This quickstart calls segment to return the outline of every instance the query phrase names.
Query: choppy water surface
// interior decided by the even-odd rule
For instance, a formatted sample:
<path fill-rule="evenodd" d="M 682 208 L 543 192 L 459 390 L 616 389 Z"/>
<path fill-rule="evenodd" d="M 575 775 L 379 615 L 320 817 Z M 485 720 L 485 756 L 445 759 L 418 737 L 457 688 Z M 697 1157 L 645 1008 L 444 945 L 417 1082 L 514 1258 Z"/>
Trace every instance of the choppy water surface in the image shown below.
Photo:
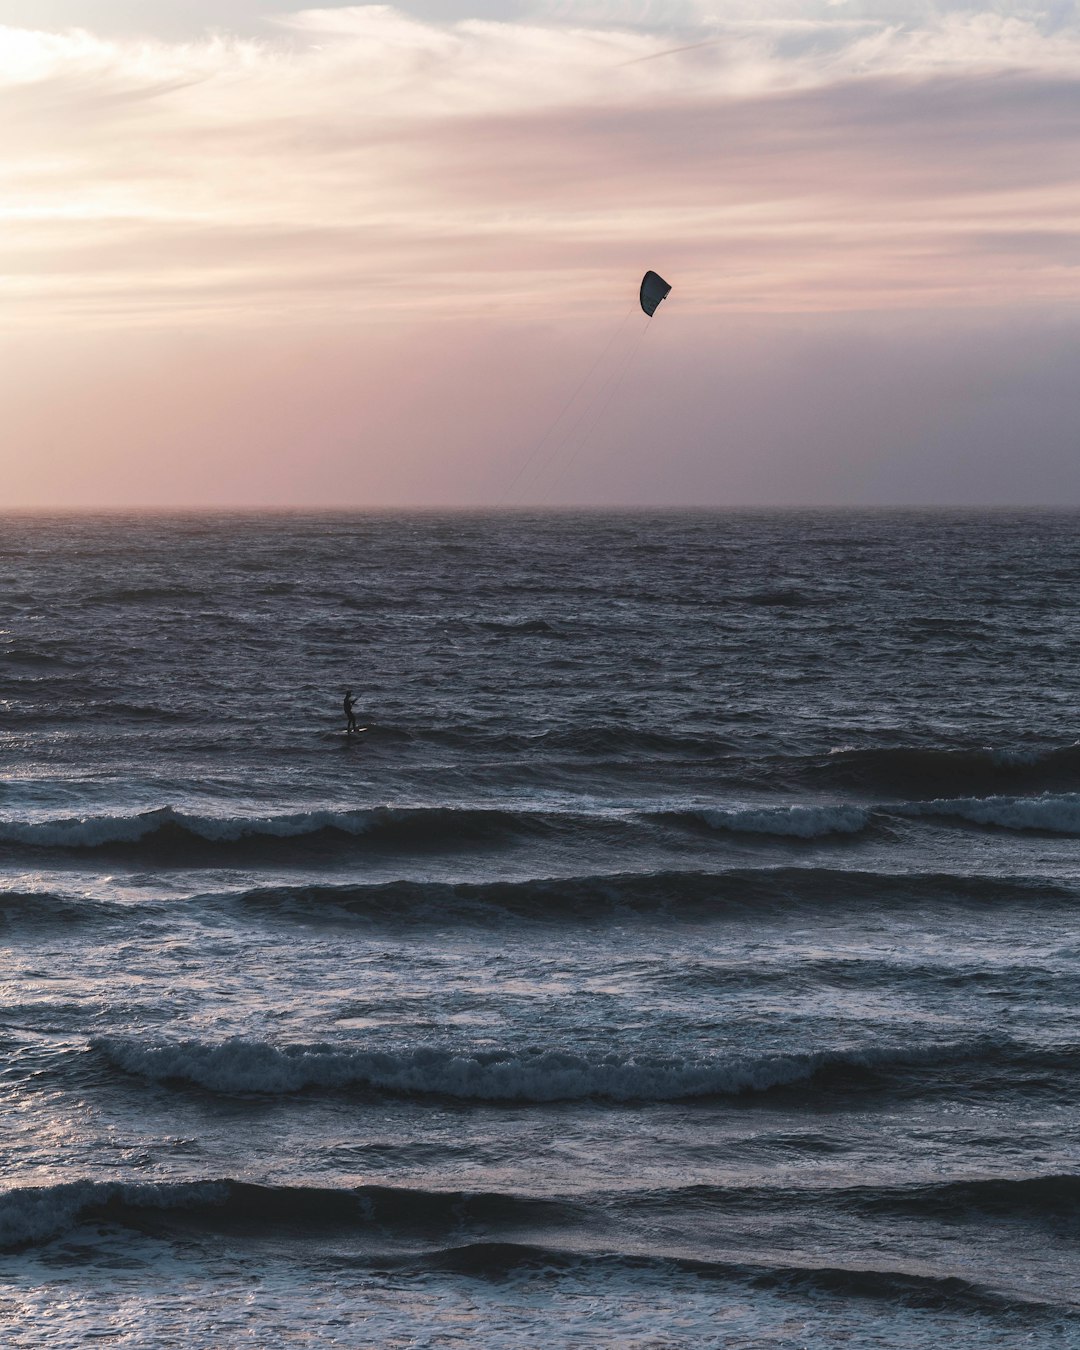
<path fill-rule="evenodd" d="M 8 518 L 0 522 L 0 1325 L 10 1346 L 740 1346 L 1080 1346 L 1080 1022 L 1080 710 L 1080 520 L 1066 515 L 747 515 Z M 344 688 L 357 691 L 363 739 L 342 735 Z"/>

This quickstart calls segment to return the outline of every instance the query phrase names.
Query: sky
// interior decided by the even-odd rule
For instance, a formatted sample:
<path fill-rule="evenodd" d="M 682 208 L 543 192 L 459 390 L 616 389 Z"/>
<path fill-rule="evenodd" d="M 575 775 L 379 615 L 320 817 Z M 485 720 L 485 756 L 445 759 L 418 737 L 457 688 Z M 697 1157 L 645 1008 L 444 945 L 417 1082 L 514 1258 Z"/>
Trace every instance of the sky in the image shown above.
<path fill-rule="evenodd" d="M 1080 5 L 961 4 L 914 0 L 426 0 L 303 8 L 284 0 L 0 0 L 0 505 L 9 508 L 1080 505 Z M 674 286 L 652 321 L 636 308 L 637 285 L 650 267 Z"/>

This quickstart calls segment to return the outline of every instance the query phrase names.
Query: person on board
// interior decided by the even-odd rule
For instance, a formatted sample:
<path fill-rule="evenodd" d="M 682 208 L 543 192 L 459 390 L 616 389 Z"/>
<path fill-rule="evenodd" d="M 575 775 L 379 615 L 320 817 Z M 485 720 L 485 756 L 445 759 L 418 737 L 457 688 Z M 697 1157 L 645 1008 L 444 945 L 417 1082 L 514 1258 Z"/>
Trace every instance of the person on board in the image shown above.
<path fill-rule="evenodd" d="M 353 709 L 354 709 L 355 701 L 351 690 L 347 690 L 344 697 L 343 706 L 347 721 L 346 730 L 347 734 L 359 731 Z"/>

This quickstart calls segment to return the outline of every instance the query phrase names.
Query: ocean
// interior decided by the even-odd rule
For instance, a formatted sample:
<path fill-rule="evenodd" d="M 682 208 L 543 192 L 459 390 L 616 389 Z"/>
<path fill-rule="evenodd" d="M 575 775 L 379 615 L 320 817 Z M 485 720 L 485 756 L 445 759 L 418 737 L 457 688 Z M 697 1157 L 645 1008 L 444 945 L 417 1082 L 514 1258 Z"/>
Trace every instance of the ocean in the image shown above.
<path fill-rule="evenodd" d="M 4 1347 L 762 1347 L 1080 1347 L 1080 517 L 1062 513 L 793 512 L 8 516 L 0 520 L 0 1324 Z M 364 734 L 345 736 L 342 698 L 351 687 Z"/>

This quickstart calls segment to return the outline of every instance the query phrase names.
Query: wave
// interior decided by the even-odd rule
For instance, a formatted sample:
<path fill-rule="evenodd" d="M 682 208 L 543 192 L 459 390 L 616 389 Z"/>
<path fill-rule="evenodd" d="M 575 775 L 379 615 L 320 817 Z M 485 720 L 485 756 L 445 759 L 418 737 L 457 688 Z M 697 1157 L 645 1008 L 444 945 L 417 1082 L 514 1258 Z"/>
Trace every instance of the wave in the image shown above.
<path fill-rule="evenodd" d="M 364 922 L 391 928 L 527 923 L 557 925 L 631 921 L 697 922 L 744 918 L 749 913 L 915 908 L 1076 907 L 1078 888 L 1037 877 L 956 876 L 945 873 L 892 873 L 809 867 L 734 868 L 716 872 L 681 870 L 452 883 L 402 880 L 379 883 L 255 887 L 246 891 L 206 893 L 172 903 L 261 919 L 301 923 Z M 165 902 L 122 903 L 62 891 L 0 891 L 0 929 L 132 922 L 152 911 L 160 916 Z M 878 968 L 874 963 L 836 959 L 802 969 L 821 978 L 866 980 Z M 922 974 L 944 980 L 996 978 L 1001 971 L 903 966 L 906 975 Z M 741 969 L 752 980 L 791 979 L 791 970 L 783 966 Z M 894 979 L 901 966 L 883 962 L 881 979 Z M 673 977 L 692 983 L 701 976 L 690 966 Z M 1039 978 L 1041 971 L 1027 970 L 1028 978 Z"/>
<path fill-rule="evenodd" d="M 945 1043 L 918 1046 L 882 1045 L 786 1054 L 712 1056 L 698 1059 L 663 1056 L 592 1055 L 549 1049 L 467 1051 L 431 1046 L 401 1049 L 369 1050 L 341 1044 L 276 1044 L 239 1038 L 213 1043 L 191 1040 L 150 1044 L 119 1037 L 93 1039 L 89 1048 L 120 1071 L 161 1083 L 181 1083 L 229 1094 L 289 1095 L 311 1089 L 352 1089 L 407 1096 L 435 1096 L 471 1101 L 522 1103 L 598 1100 L 620 1103 L 677 1101 L 744 1095 L 818 1081 L 829 1086 L 859 1085 L 893 1071 L 921 1067 L 937 1068 L 969 1062 L 1000 1068 L 1005 1056 L 1001 1042 Z"/>
<path fill-rule="evenodd" d="M 1046 794 L 1036 797 L 1001 797 L 954 799 L 938 799 L 916 804 L 906 804 L 899 813 L 913 816 L 953 818 L 974 824 L 1016 831 L 1032 831 L 1073 835 L 1080 834 L 1080 792 L 1058 795 Z"/>
<path fill-rule="evenodd" d="M 744 916 L 746 912 L 872 906 L 947 906 L 1074 905 L 1079 897 L 1077 888 L 1037 877 L 958 876 L 946 873 L 890 873 L 814 867 L 732 868 L 716 872 L 678 870 L 453 883 L 399 880 L 385 883 L 259 887 L 236 894 L 204 896 L 203 902 L 263 915 L 305 921 L 361 919 L 391 925 L 466 923 L 480 924 L 519 920 L 541 923 L 596 922 L 606 919 L 650 918 L 700 920 Z"/>
<path fill-rule="evenodd" d="M 674 872 L 542 878 L 513 881 L 452 883 L 400 881 L 362 885 L 313 885 L 255 888 L 233 896 L 204 897 L 211 903 L 280 918 L 322 922 L 333 918 L 364 919 L 381 924 L 400 925 L 487 924 L 517 919 L 540 923 L 593 922 L 609 917 L 678 913 L 701 916 L 726 880 L 704 874 Z"/>
<path fill-rule="evenodd" d="M 260 848 L 303 847 L 407 847 L 413 850 L 451 845 L 496 846 L 559 833 L 638 833 L 650 826 L 698 833 L 720 831 L 769 835 L 797 840 L 856 833 L 867 828 L 872 814 L 868 809 L 844 806 L 795 806 L 668 810 L 652 812 L 506 809 L 494 807 L 381 805 L 362 809 L 301 811 L 260 816 L 214 816 L 183 812 L 167 807 L 137 813 L 0 822 L 0 845 L 69 850 L 116 849 L 150 851 L 219 850 L 259 844 Z"/>
<path fill-rule="evenodd" d="M 863 749 L 845 748 L 835 750 L 827 758 L 810 762 L 798 776 L 808 781 L 838 787 L 888 792 L 911 797 L 978 796 L 1080 787 L 1080 742 L 1062 747 L 1019 749 L 953 749 L 903 747 Z"/>
<path fill-rule="evenodd" d="M 1080 788 L 1080 743 L 1050 748 L 979 748 L 961 749 L 912 747 L 838 748 L 823 756 L 750 757 L 728 736 L 709 730 L 681 730 L 602 722 L 597 724 L 556 727 L 534 732 L 495 732 L 476 727 L 376 727 L 380 735 L 493 753 L 530 754 L 552 752 L 584 756 L 626 756 L 647 754 L 672 760 L 713 765 L 734 786 L 752 787 L 780 784 L 792 787 L 849 790 L 914 799 L 948 796 L 985 796 Z"/>
<path fill-rule="evenodd" d="M 1045 793 L 1036 797 L 999 796 L 877 803 L 866 806 L 835 804 L 718 808 L 702 808 L 653 814 L 651 818 L 673 824 L 739 833 L 764 834 L 795 839 L 810 839 L 833 835 L 856 835 L 891 821 L 937 818 L 1020 832 L 1028 831 L 1080 835 L 1080 793 L 1055 794 Z"/>
<path fill-rule="evenodd" d="M 854 1197 L 863 1208 L 891 1213 L 955 1219 L 965 1211 L 1002 1217 L 1064 1220 L 1073 1224 L 1080 1222 L 1080 1175 L 1065 1174 L 1009 1178 L 967 1179 L 926 1185 L 871 1191 Z"/>
<path fill-rule="evenodd" d="M 258 1184 L 229 1179 L 125 1183 L 81 1180 L 49 1186 L 13 1189 L 0 1194 L 0 1250 L 19 1251 L 84 1230 L 89 1241 L 106 1224 L 180 1241 L 217 1233 L 247 1244 L 285 1233 L 292 1242 L 349 1236 L 350 1250 L 335 1246 L 335 1258 L 343 1268 L 446 1272 L 496 1280 L 527 1271 L 577 1272 L 641 1286 L 644 1281 L 686 1279 L 731 1283 L 750 1289 L 876 1299 L 910 1307 L 1005 1314 L 1072 1318 L 1077 1309 L 1040 1300 L 1037 1295 L 1002 1293 L 961 1277 L 888 1268 L 870 1268 L 761 1259 L 756 1253 L 744 1260 L 698 1258 L 678 1252 L 613 1248 L 580 1230 L 588 1215 L 579 1204 L 511 1194 L 371 1186 L 350 1189 Z M 536 1239 L 558 1234 L 559 1245 Z"/>
<path fill-rule="evenodd" d="M 632 842 L 650 828 L 707 836 L 714 833 L 748 834 L 792 841 L 854 837 L 897 821 L 935 818 L 1011 830 L 1080 835 L 1080 793 L 1034 797 L 957 798 L 864 807 L 839 803 L 816 804 L 701 806 L 655 810 L 572 810 L 443 805 L 378 805 L 366 808 L 304 810 L 263 815 L 209 815 L 180 811 L 168 806 L 140 812 L 0 821 L 0 846 L 62 850 L 132 850 L 186 856 L 225 850 L 302 850 L 406 848 L 412 851 L 453 847 L 497 847 L 558 834 L 624 837 Z"/>
<path fill-rule="evenodd" d="M 48 891 L 33 892 L 17 891 L 0 891 L 0 930 L 9 925 L 31 926 L 50 925 L 81 925 L 130 916 L 131 907 L 111 902 Z"/>
<path fill-rule="evenodd" d="M 1050 1222 L 1080 1220 L 1080 1175 L 1065 1174 L 1002 1178 L 970 1178 L 921 1184 L 834 1186 L 724 1186 L 705 1183 L 618 1195 L 608 1202 L 621 1213 L 633 1214 L 692 1213 L 718 1210 L 727 1213 L 744 1212 L 757 1215 L 778 1212 L 791 1215 L 801 1210 L 828 1209 L 844 1213 L 903 1215 L 960 1222 L 966 1215 L 977 1226 L 988 1216 Z"/>
<path fill-rule="evenodd" d="M 669 1280 L 672 1276 L 729 1283 L 756 1290 L 773 1290 L 789 1294 L 877 1300 L 918 1310 L 989 1314 L 995 1317 L 997 1334 L 1005 1330 L 1015 1317 L 1017 1328 L 1029 1328 L 1033 1319 L 1050 1319 L 1056 1332 L 1062 1318 L 1071 1321 L 1076 1315 L 1076 1305 L 1049 1302 L 1032 1293 L 999 1292 L 966 1278 L 895 1269 L 821 1264 L 766 1262 L 756 1258 L 743 1261 L 696 1258 L 679 1254 L 603 1252 L 512 1241 L 498 1240 L 463 1243 L 435 1251 L 387 1258 L 382 1263 L 500 1280 L 522 1271 L 587 1272 L 591 1281 L 603 1274 L 629 1279 L 638 1289 L 647 1278 Z"/>
<path fill-rule="evenodd" d="M 970 1179 L 911 1186 L 811 1188 L 726 1187 L 703 1184 L 657 1191 L 625 1192 L 573 1199 L 540 1197 L 512 1193 L 372 1185 L 345 1188 L 259 1184 L 231 1179 L 133 1183 L 81 1181 L 12 1189 L 0 1194 L 0 1250 L 46 1240 L 79 1224 L 107 1220 L 143 1227 L 150 1212 L 211 1228 L 265 1230 L 271 1226 L 288 1226 L 291 1231 L 376 1226 L 403 1236 L 436 1238 L 471 1228 L 533 1230 L 545 1227 L 623 1224 L 630 1215 L 667 1213 L 688 1216 L 706 1209 L 763 1214 L 773 1211 L 789 1213 L 808 1207 L 958 1219 L 967 1210 L 976 1222 L 980 1216 L 1075 1220 L 1080 1196 L 1080 1177 L 1070 1174 L 1009 1178 Z"/>
<path fill-rule="evenodd" d="M 403 843 L 413 848 L 456 842 L 469 843 L 499 842 L 527 835 L 546 834 L 584 824 L 617 825 L 617 816 L 586 817 L 569 812 L 514 810 L 478 807 L 384 805 L 358 809 L 301 811 L 260 816 L 218 816 L 187 813 L 164 807 L 137 813 L 0 822 L 0 844 L 49 849 L 84 850 L 131 847 L 180 849 L 194 845 L 203 849 L 258 842 L 264 846 L 285 840 L 294 845 L 366 842 L 373 845 Z"/>
<path fill-rule="evenodd" d="M 693 996 L 724 991 L 777 989 L 779 998 L 789 999 L 809 992 L 895 990 L 900 982 L 911 992 L 918 990 L 946 993 L 962 990 L 974 998 L 984 991 L 992 995 L 1007 993 L 1020 999 L 1049 998 L 1073 1000 L 1080 996 L 1080 976 L 1026 963 L 984 965 L 975 961 L 959 964 L 954 960 L 914 961 L 900 951 L 893 958 L 844 957 L 802 958 L 790 961 L 771 959 L 757 962 L 710 960 L 681 962 L 678 967 L 653 976 L 655 986 Z"/>
<path fill-rule="evenodd" d="M 648 813 L 648 817 L 658 822 L 692 828 L 705 827 L 712 830 L 754 834 L 763 834 L 796 839 L 810 839 L 834 834 L 849 835 L 861 833 L 869 827 L 874 813 L 871 808 L 839 804 L 827 805 L 798 805 L 722 808 L 700 808 Z"/>
<path fill-rule="evenodd" d="M 573 1221 L 581 1210 L 568 1202 L 493 1192 L 445 1191 L 384 1186 L 363 1186 L 349 1189 L 257 1184 L 226 1179 L 181 1182 L 135 1183 L 83 1181 L 13 1189 L 0 1194 L 0 1250 L 23 1247 L 51 1239 L 85 1223 L 111 1222 L 144 1229 L 150 1218 L 166 1218 L 212 1230 L 226 1228 L 263 1232 L 270 1226 L 287 1226 L 289 1230 L 376 1227 L 406 1236 L 442 1237 L 471 1228 L 533 1229 Z"/>
<path fill-rule="evenodd" d="M 598 1209 L 581 1201 L 498 1192 L 385 1186 L 333 1187 L 254 1183 L 227 1178 L 131 1182 L 82 1180 L 46 1186 L 16 1188 L 0 1193 L 0 1251 L 19 1251 L 85 1230 L 88 1240 L 106 1224 L 181 1241 L 216 1233 L 247 1244 L 285 1233 L 292 1242 L 349 1236 L 351 1249 L 334 1248 L 343 1266 L 453 1272 L 495 1279 L 531 1269 L 555 1272 L 580 1270 L 634 1282 L 677 1276 L 736 1283 L 752 1288 L 878 1299 L 908 1306 L 1074 1316 L 1076 1308 L 997 1291 L 956 1276 L 890 1268 L 869 1268 L 802 1261 L 764 1260 L 755 1252 L 744 1260 L 705 1258 L 643 1247 L 632 1235 L 628 1250 L 611 1220 L 621 1213 L 673 1203 L 683 1214 L 701 1189 L 716 1190 L 710 1200 L 752 1204 L 756 1213 L 808 1192 L 720 1192 L 718 1188 L 693 1188 L 664 1195 L 618 1196 Z M 954 1189 L 961 1198 L 970 1189 L 1017 1197 L 1024 1213 L 1032 1194 L 1062 1182 L 1075 1201 L 1076 1177 L 1040 1177 L 1027 1180 L 947 1183 L 929 1188 L 943 1207 Z M 878 1197 L 903 1204 L 919 1188 L 897 1188 Z M 1003 1213 L 1016 1214 L 1012 1203 Z"/>

